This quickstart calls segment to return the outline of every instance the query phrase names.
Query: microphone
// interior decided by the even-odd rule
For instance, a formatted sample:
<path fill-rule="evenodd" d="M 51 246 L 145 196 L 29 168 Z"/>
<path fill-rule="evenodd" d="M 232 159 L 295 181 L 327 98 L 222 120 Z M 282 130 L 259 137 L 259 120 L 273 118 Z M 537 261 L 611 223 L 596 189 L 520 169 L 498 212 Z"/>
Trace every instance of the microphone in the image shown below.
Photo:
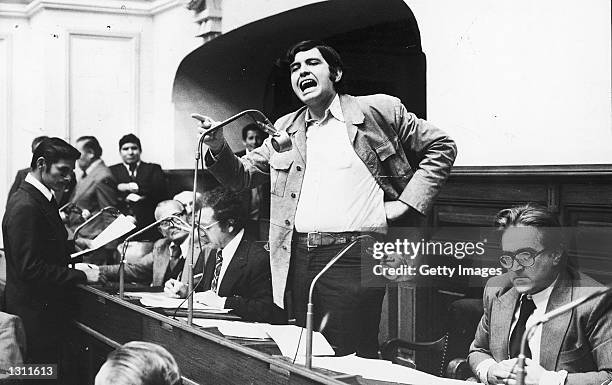
<path fill-rule="evenodd" d="M 200 138 L 198 145 L 198 150 L 202 143 L 202 139 L 205 134 L 211 133 L 243 116 L 248 115 L 258 126 L 260 128 L 272 136 L 270 137 L 271 143 L 275 151 L 280 152 L 290 151 L 292 148 L 291 140 L 286 131 L 277 130 L 265 115 L 258 110 L 250 109 L 241 112 L 217 124 L 206 131 Z M 201 122 L 204 122 L 208 120 L 213 120 L 207 117 L 196 113 L 192 113 L 191 117 Z"/>
<path fill-rule="evenodd" d="M 534 333 L 537 326 L 547 322 L 556 317 L 581 305 L 586 302 L 598 297 L 608 294 L 612 292 L 612 287 L 604 287 L 604 288 L 593 293 L 568 303 L 560 307 L 545 314 L 538 319 L 535 324 L 525 331 L 522 337 L 520 353 L 517 360 L 517 366 L 516 379 L 517 385 L 524 385 L 526 373 L 525 368 L 526 360 L 525 351 L 528 341 Z"/>
<path fill-rule="evenodd" d="M 124 299 L 125 279 L 125 274 L 124 270 L 125 258 L 126 253 L 129 242 L 137 236 L 143 233 L 165 221 L 176 221 L 185 227 L 177 226 L 182 230 L 189 231 L 190 229 L 188 224 L 180 218 L 175 215 L 168 215 L 150 224 L 138 231 L 132 234 L 125 239 L 123 243 L 122 248 L 121 257 L 119 265 L 119 295 L 121 299 Z"/>
<path fill-rule="evenodd" d="M 314 288 L 315 284 L 319 278 L 355 245 L 360 239 L 370 238 L 375 239 L 370 235 L 359 235 L 349 244 L 346 246 L 331 259 L 325 266 L 313 279 L 310 286 L 308 299 L 306 319 L 306 351 L 305 364 L 307 369 L 312 369 L 312 355 L 314 322 L 313 317 L 314 316 L 313 309 L 314 306 L 312 300 Z"/>

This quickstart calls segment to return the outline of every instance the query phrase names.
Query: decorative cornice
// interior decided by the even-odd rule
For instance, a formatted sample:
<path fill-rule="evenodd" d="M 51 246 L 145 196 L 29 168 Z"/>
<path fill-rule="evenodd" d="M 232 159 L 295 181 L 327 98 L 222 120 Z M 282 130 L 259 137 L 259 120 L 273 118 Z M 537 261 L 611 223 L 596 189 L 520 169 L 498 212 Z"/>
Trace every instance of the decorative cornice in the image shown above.
<path fill-rule="evenodd" d="M 153 16 L 159 13 L 178 6 L 185 6 L 188 0 L 156 0 L 152 1 L 136 0 L 91 0 L 87 1 L 77 0 L 35 0 L 28 4 L 4 4 L 0 3 L 0 17 L 27 18 L 31 17 L 40 11 L 49 9 L 54 10 L 73 11 L 95 13 L 117 14 L 135 16 Z"/>

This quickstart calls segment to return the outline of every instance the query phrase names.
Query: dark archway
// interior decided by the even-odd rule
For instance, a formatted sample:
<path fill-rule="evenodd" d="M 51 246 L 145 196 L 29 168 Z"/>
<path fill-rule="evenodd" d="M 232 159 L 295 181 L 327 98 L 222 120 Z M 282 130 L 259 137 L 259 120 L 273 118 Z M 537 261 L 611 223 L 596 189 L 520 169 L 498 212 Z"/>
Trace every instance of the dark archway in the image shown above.
<path fill-rule="evenodd" d="M 221 120 L 247 108 L 261 109 L 272 121 L 297 108 L 299 103 L 292 93 L 288 79 L 288 70 L 279 63 L 288 47 L 298 41 L 308 39 L 322 40 L 336 48 L 342 56 L 346 66 L 345 75 L 348 93 L 355 95 L 374 93 L 386 93 L 399 97 L 409 110 L 424 118 L 426 114 L 425 80 L 426 60 L 421 48 L 419 29 L 413 14 L 403 0 L 335 0 L 315 3 L 265 18 L 233 30 L 205 44 L 186 56 L 180 65 L 175 78 L 173 93 L 176 114 L 177 130 L 192 130 L 194 124 L 188 114 L 198 111 Z M 227 137 L 235 149 L 240 147 L 239 130 L 233 130 Z"/>

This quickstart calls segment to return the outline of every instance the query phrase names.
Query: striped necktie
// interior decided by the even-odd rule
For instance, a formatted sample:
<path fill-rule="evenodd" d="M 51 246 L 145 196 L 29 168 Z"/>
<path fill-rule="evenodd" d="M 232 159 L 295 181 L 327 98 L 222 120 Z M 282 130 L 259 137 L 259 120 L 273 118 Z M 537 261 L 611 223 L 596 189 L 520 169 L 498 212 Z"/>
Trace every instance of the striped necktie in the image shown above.
<path fill-rule="evenodd" d="M 223 261 L 222 254 L 222 250 L 218 249 L 216 253 L 216 259 L 214 273 L 213 278 L 211 284 L 211 290 L 217 293 L 217 289 L 219 284 L 219 278 Z"/>

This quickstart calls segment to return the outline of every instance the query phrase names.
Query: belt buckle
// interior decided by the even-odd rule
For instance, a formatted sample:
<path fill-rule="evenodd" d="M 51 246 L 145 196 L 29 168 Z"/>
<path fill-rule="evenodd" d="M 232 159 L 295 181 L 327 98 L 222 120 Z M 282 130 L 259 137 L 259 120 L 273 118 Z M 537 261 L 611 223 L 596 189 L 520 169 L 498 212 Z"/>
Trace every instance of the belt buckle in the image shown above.
<path fill-rule="evenodd" d="M 321 245 L 321 233 L 317 231 L 313 231 L 315 232 L 308 232 L 307 235 L 307 247 L 310 248 L 315 248 Z M 318 244 L 311 244 L 311 239 L 313 243 L 317 243 L 318 241 Z"/>

